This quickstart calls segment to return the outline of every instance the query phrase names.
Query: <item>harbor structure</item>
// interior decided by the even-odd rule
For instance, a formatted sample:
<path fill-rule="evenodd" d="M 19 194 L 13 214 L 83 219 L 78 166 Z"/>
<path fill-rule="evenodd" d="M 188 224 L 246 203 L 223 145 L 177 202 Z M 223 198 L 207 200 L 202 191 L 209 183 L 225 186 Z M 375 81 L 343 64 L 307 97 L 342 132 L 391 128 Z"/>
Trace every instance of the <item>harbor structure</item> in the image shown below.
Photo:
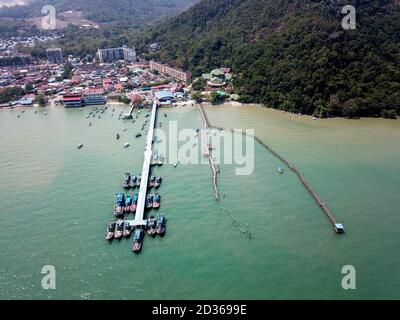
<path fill-rule="evenodd" d="M 50 63 L 55 64 L 59 64 L 63 63 L 63 58 L 62 49 L 60 48 L 48 48 L 47 50 L 46 48 L 46 53 L 47 59 Z"/>
<path fill-rule="evenodd" d="M 65 108 L 79 108 L 83 106 L 83 101 L 82 94 L 65 94 L 63 97 L 63 103 Z"/>
<path fill-rule="evenodd" d="M 191 80 L 192 75 L 191 72 L 185 71 L 178 68 L 174 68 L 165 64 L 162 64 L 154 61 L 150 61 L 150 68 L 151 70 L 155 70 L 164 75 L 169 76 L 180 81 L 182 81 L 188 84 Z"/>
<path fill-rule="evenodd" d="M 109 63 L 114 62 L 119 60 L 123 60 L 131 62 L 137 61 L 137 57 L 135 48 L 128 48 L 124 46 L 122 47 L 115 48 L 99 49 L 97 54 L 101 63 Z"/>
<path fill-rule="evenodd" d="M 89 89 L 85 91 L 83 95 L 83 103 L 85 106 L 88 105 L 102 105 L 106 104 L 107 101 L 104 90 L 100 89 Z"/>

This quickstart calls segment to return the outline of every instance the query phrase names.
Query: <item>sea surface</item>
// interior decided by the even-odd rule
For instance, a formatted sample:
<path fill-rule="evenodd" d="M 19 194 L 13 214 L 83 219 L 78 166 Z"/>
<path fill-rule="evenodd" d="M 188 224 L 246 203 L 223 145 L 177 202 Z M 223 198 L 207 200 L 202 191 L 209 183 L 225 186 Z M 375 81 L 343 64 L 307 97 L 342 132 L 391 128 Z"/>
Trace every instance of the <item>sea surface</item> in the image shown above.
<path fill-rule="evenodd" d="M 307 299 L 400 299 L 400 120 L 369 119 L 355 120 L 336 119 L 314 120 L 256 106 L 204 106 L 212 125 L 233 129 L 255 129 L 255 135 L 298 167 L 345 228 L 345 235 L 335 234 L 329 221 L 292 172 L 262 146 L 256 143 L 251 157 L 255 169 L 248 175 L 236 175 L 239 164 L 221 164 L 218 185 L 221 200 L 215 202 L 209 163 L 178 164 L 176 168 L 170 163 L 154 169 L 154 174 L 164 177 L 159 192 L 162 198 L 160 211 L 167 215 L 167 231 L 164 237 L 145 237 L 142 252 L 137 256 L 130 251 L 132 238 L 108 243 L 104 237 L 107 222 L 113 219 L 114 193 L 121 191 L 123 172 L 140 173 L 142 168 L 145 137 L 135 138 L 145 120 L 146 111 L 141 112 L 135 122 L 118 120 L 118 114 L 129 109 L 124 106 L 110 107 L 106 112 L 86 119 L 91 108 L 68 110 L 58 107 L 0 110 L 0 299 Z M 164 141 L 154 145 L 159 148 L 171 142 L 175 125 L 179 130 L 203 128 L 202 119 L 197 108 L 181 107 L 174 109 L 161 109 L 158 114 L 157 125 L 163 125 L 156 134 Z M 56 274 L 56 290 L 42 289 L 42 268 L 47 265 L 55 266 Z M 342 268 L 347 265 L 355 266 L 356 274 L 356 290 L 342 289 Z M 188 140 L 185 146 L 198 152 L 201 160 L 201 134 Z M 281 165 L 285 172 L 280 175 L 275 169 Z M 218 135 L 218 130 L 211 130 L 211 136 Z M 237 132 L 232 139 L 243 136 Z M 118 132 L 122 139 L 115 140 Z M 235 155 L 242 151 L 234 148 Z"/>

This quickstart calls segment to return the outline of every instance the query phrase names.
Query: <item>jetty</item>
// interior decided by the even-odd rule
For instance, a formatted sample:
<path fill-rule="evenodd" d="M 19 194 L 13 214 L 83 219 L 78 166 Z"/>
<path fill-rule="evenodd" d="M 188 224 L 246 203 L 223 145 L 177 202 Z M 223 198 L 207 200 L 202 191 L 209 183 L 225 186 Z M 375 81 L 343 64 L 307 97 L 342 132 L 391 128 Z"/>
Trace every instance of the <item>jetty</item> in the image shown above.
<path fill-rule="evenodd" d="M 210 124 L 206 114 L 203 109 L 203 108 L 199 103 L 198 106 L 202 117 L 204 125 L 204 130 L 203 135 L 205 148 L 204 153 L 204 157 L 208 158 L 212 172 L 212 179 L 214 190 L 214 196 L 216 200 L 220 200 L 219 196 L 217 184 L 217 172 L 214 159 L 212 155 L 211 149 L 209 146 L 209 141 L 208 134 L 210 126 Z"/>
<path fill-rule="evenodd" d="M 144 219 L 144 212 L 146 207 L 146 203 L 148 186 L 148 181 L 149 177 L 150 167 L 152 156 L 152 144 L 154 132 L 157 110 L 157 104 L 158 103 L 154 102 L 152 107 L 150 124 L 148 132 L 147 137 L 144 155 L 144 160 L 141 178 L 137 207 L 136 212 L 135 219 L 130 221 L 131 227 L 141 226 L 145 227 L 147 224 L 147 220 Z"/>

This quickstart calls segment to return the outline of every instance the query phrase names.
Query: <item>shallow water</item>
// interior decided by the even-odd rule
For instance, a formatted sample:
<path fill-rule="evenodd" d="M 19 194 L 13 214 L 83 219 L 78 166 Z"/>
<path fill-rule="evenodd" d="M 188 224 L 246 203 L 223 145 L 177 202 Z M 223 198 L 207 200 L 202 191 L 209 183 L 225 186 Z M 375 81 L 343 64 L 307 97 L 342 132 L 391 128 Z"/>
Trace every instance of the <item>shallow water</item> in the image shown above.
<path fill-rule="evenodd" d="M 255 143 L 254 172 L 249 176 L 236 176 L 234 165 L 220 165 L 219 192 L 226 196 L 219 202 L 214 201 L 209 164 L 156 167 L 155 174 L 163 176 L 161 211 L 165 212 L 168 219 L 166 235 L 162 238 L 145 237 L 142 254 L 136 256 L 131 253 L 131 240 L 114 241 L 110 244 L 104 240 L 105 224 L 112 218 L 113 196 L 120 188 L 123 172 L 141 172 L 145 138 L 134 138 L 144 120 L 143 112 L 135 123 L 117 121 L 117 112 L 128 108 L 118 107 L 114 118 L 109 110 L 99 118 L 85 119 L 88 110 L 68 110 L 58 107 L 41 108 L 36 115 L 30 108 L 18 119 L 21 109 L 0 110 L 0 182 L 1 229 L 0 298 L 7 299 L 259 299 L 327 298 L 340 299 L 371 298 L 400 298 L 399 217 L 398 201 L 400 194 L 400 121 L 369 119 L 354 121 L 341 119 L 313 120 L 258 107 L 209 106 L 206 110 L 212 124 L 229 128 L 254 128 L 256 135 L 298 166 L 319 194 L 346 228 L 347 234 L 338 237 L 332 230 L 329 221 L 290 171 L 280 176 L 275 168 L 282 164 L 261 146 Z M 201 127 L 201 117 L 196 109 L 163 109 L 158 115 L 165 131 L 177 121 L 179 129 Z M 41 286 L 41 267 L 50 264 L 57 269 L 57 290 L 44 290 Z M 341 289 L 342 265 L 354 265 L 357 271 L 357 289 L 348 291 Z M 124 142 L 130 142 L 131 148 L 123 149 Z M 80 151 L 75 147 L 80 143 L 85 145 Z M 119 142 L 114 138 L 117 132 L 121 134 Z M 252 234 L 250 240 L 243 230 Z"/>

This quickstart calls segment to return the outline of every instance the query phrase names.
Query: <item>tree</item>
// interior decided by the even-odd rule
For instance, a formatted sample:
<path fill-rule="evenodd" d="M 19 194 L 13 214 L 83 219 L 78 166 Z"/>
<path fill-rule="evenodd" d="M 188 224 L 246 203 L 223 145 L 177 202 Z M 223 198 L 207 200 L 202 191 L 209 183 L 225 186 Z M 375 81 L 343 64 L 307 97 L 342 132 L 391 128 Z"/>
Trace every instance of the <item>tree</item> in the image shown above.
<path fill-rule="evenodd" d="M 196 92 L 192 94 L 192 99 L 196 101 L 196 103 L 200 103 L 204 101 L 204 96 L 201 94 Z"/>
<path fill-rule="evenodd" d="M 200 77 L 202 78 L 198 78 L 193 82 L 192 86 L 193 90 L 199 91 L 203 91 L 205 88 L 207 84 L 207 82 L 204 78 Z"/>
<path fill-rule="evenodd" d="M 121 103 L 125 104 L 129 104 L 130 102 L 129 98 L 125 95 L 121 95 L 120 97 L 119 95 L 118 101 Z"/>
<path fill-rule="evenodd" d="M 211 104 L 215 105 L 223 103 L 226 99 L 228 97 L 224 94 L 221 94 L 217 92 L 212 92 L 211 95 Z"/>
<path fill-rule="evenodd" d="M 48 100 L 46 96 L 42 94 L 40 94 L 36 96 L 34 102 L 40 106 L 45 106 L 48 102 Z"/>

